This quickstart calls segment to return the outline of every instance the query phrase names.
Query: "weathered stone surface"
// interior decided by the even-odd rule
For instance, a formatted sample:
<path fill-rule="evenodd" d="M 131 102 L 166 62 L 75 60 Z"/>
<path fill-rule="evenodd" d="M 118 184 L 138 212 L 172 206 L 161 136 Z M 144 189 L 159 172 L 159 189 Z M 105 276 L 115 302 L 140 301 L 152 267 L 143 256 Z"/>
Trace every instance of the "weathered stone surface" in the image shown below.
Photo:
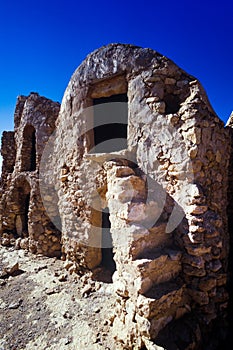
<path fill-rule="evenodd" d="M 5 268 L 5 271 L 10 275 L 14 274 L 15 273 L 19 270 L 19 264 L 16 260 L 16 262 L 12 262 L 10 265 Z"/>
<path fill-rule="evenodd" d="M 55 122 L 60 108 L 59 104 L 40 96 L 36 93 L 31 93 L 28 97 L 20 96 L 18 98 L 15 111 L 15 129 L 14 133 L 4 133 L 2 139 L 2 146 L 1 151 L 4 159 L 3 164 L 2 178 L 3 194 L 1 200 L 1 219 L 1 230 L 6 232 L 11 236 L 3 238 L 2 244 L 8 245 L 12 245 L 16 244 L 16 248 L 29 249 L 36 254 L 36 252 L 51 256 L 57 256 L 61 254 L 61 247 L 58 242 L 54 242 L 51 238 L 55 236 L 59 239 L 60 234 L 56 228 L 52 226 L 51 219 L 47 214 L 42 202 L 40 194 L 38 171 L 41 157 L 45 144 L 55 127 Z M 51 226 L 53 234 L 49 237 L 47 233 Z M 15 238 L 20 238 L 20 241 L 15 242 Z"/>
<path fill-rule="evenodd" d="M 15 108 L 15 132 L 3 134 L 2 143 L 3 166 L 0 199 L 0 231 L 2 244 L 11 245 L 44 255 L 62 257 L 69 272 L 84 274 L 89 270 L 102 269 L 111 277 L 115 292 L 120 296 L 115 308 L 116 316 L 113 321 L 113 332 L 117 344 L 126 349 L 157 348 L 155 344 L 159 332 L 178 318 L 182 325 L 184 314 L 196 315 L 193 328 L 198 330 L 204 319 L 207 325 L 221 316 L 222 305 L 227 302 L 226 281 L 229 240 L 226 209 L 228 204 L 227 189 L 233 194 L 231 179 L 227 172 L 231 150 L 230 132 L 216 116 L 200 83 L 178 67 L 171 61 L 155 51 L 127 45 L 112 44 L 91 53 L 73 74 L 65 93 L 61 106 L 34 93 L 27 97 L 19 97 Z M 98 116 L 97 109 L 103 102 L 127 104 L 127 127 L 122 134 L 117 133 L 125 122 L 122 118 L 124 113 L 116 108 L 105 116 Z M 104 152 L 98 153 L 95 148 L 98 138 L 108 145 Z M 187 348 L 200 348 L 201 338 L 195 342 L 191 338 L 187 342 Z M 117 139 L 118 151 L 111 151 L 112 139 Z M 119 142 L 126 137 L 128 142 Z M 98 134 L 99 126 L 103 132 Z"/>
<path fill-rule="evenodd" d="M 177 309 L 177 305 L 184 303 L 183 293 L 184 289 L 172 283 L 165 283 L 157 286 L 159 287 L 155 287 L 148 292 L 147 292 L 146 296 L 139 296 L 137 303 L 138 310 L 140 315 L 146 318 L 149 318 L 160 315 L 162 317 L 172 315 L 172 309 L 175 310 Z"/>

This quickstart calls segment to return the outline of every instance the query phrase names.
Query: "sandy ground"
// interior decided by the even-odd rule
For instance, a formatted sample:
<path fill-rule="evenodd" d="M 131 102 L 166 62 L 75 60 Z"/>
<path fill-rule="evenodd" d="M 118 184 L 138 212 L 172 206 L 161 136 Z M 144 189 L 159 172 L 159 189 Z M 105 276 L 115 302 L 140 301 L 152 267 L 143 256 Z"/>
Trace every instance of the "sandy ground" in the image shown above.
<path fill-rule="evenodd" d="M 111 333 L 110 320 L 115 296 L 112 290 L 112 285 L 108 283 L 96 282 L 73 275 L 69 275 L 64 268 L 64 263 L 57 259 L 34 255 L 22 250 L 14 250 L 10 248 L 0 247 L 0 350 L 61 350 L 80 350 L 115 349 Z M 20 268 L 14 273 L 6 275 L 4 271 L 18 262 Z"/>

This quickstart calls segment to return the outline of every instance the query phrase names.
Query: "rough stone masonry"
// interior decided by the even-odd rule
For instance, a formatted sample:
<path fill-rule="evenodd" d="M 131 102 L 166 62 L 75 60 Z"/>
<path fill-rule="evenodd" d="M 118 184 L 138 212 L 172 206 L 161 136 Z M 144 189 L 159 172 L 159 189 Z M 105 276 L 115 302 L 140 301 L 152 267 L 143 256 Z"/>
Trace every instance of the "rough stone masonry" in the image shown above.
<path fill-rule="evenodd" d="M 230 272 L 229 264 L 230 232 L 228 228 L 232 211 L 231 197 L 233 192 L 232 175 L 232 130 L 231 117 L 227 128 L 214 112 L 200 83 L 158 52 L 129 45 L 111 44 L 92 52 L 75 71 L 65 92 L 61 106 L 35 93 L 18 97 L 15 112 L 15 131 L 3 133 L 1 151 L 3 159 L 0 200 L 0 226 L 1 244 L 26 249 L 34 253 L 62 258 L 71 271 L 82 274 L 91 271 L 93 276 L 113 284 L 115 292 L 118 296 L 111 322 L 117 349 L 158 349 L 155 344 L 172 349 L 217 349 L 218 343 L 212 334 L 224 335 L 229 295 L 227 289 Z"/>

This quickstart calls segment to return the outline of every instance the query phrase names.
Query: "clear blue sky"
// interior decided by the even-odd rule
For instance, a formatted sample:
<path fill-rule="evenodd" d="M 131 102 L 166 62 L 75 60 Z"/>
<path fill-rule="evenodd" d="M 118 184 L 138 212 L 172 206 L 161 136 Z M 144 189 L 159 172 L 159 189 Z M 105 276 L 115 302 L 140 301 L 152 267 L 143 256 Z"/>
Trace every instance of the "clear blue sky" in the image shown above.
<path fill-rule="evenodd" d="M 173 1 L 169 0 L 139 1 L 113 1 L 43 0 L 33 1 L 25 0 L 17 1 L 1 1 L 0 12 L 0 131 L 13 129 L 13 113 L 17 95 L 28 95 L 32 90 L 56 101 L 61 101 L 64 91 L 73 72 L 89 52 L 101 46 L 113 42 L 129 43 L 154 49 L 167 56 L 185 70 L 199 79 L 203 85 L 216 112 L 225 122 L 233 109 L 233 0 L 211 1 L 199 0 Z"/>

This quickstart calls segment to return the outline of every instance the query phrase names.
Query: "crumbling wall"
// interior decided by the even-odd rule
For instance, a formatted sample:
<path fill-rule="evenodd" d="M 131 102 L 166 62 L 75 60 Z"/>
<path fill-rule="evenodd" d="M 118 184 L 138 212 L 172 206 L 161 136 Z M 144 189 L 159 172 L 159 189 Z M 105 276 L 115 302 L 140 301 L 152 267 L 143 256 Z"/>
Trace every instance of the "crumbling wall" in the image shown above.
<path fill-rule="evenodd" d="M 16 131 L 19 127 L 21 122 L 21 119 L 24 108 L 25 103 L 27 99 L 27 97 L 21 95 L 17 97 L 16 108 L 15 106 L 14 121 L 14 128 Z"/>
<path fill-rule="evenodd" d="M 3 170 L 11 171 L 10 177 L 3 176 L 3 185 L 5 189 L 1 199 L 1 231 L 2 243 L 6 245 L 14 245 L 31 251 L 35 253 L 41 253 L 50 256 L 61 256 L 61 232 L 56 228 L 47 214 L 40 194 L 39 181 L 39 165 L 41 156 L 46 143 L 53 131 L 55 126 L 55 122 L 60 108 L 59 104 L 40 96 L 36 93 L 31 93 L 28 97 L 20 96 L 17 101 L 15 113 L 15 129 L 14 133 L 8 134 L 8 139 L 3 139 L 2 148 L 4 153 Z M 6 162 L 10 165 L 6 168 Z"/>
<path fill-rule="evenodd" d="M 14 132 L 5 132 L 7 131 L 3 132 L 2 139 L 1 154 L 3 158 L 2 169 L 1 179 L 3 186 L 3 188 L 7 180 L 9 174 L 13 174 L 12 173 L 14 169 L 16 153 L 15 145 Z"/>

